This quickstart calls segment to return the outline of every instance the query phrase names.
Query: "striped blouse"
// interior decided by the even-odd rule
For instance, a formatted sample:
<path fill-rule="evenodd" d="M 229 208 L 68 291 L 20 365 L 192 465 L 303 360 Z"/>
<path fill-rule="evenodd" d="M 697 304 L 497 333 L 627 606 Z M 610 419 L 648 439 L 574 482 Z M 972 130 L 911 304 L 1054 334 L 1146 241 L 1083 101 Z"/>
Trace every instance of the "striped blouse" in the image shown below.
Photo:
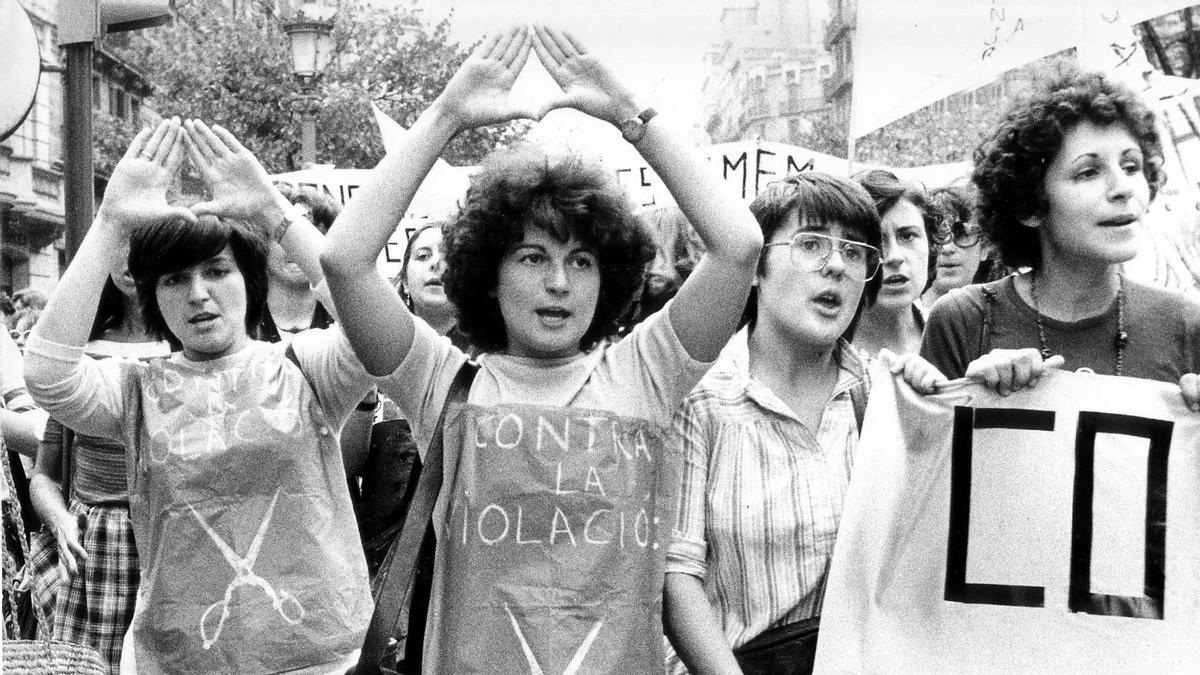
<path fill-rule="evenodd" d="M 667 553 L 666 572 L 691 574 L 701 579 L 731 647 L 738 647 L 772 627 L 819 615 L 827 575 L 859 435 L 849 391 L 868 379 L 864 357 L 845 341 L 840 348 L 840 374 L 816 432 L 806 427 L 780 398 L 748 374 L 747 359 L 721 361 L 691 393 L 675 417 L 671 450 L 681 454 L 682 476 L 676 525 Z M 669 672 L 687 672 L 672 652 L 667 663 Z"/>

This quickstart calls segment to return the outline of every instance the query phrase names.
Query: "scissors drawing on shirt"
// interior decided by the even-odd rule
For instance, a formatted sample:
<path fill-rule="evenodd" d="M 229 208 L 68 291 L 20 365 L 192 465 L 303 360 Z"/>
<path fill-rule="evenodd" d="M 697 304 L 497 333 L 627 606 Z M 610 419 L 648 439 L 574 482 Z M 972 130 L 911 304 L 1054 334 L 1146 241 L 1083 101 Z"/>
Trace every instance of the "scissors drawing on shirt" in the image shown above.
<path fill-rule="evenodd" d="M 210 605 L 201 616 L 201 635 L 204 649 L 209 649 L 216 643 L 229 616 L 234 590 L 241 586 L 257 586 L 270 598 L 272 606 L 289 625 L 297 625 L 307 612 L 295 597 L 286 591 L 277 591 L 267 580 L 252 571 L 280 493 L 278 488 L 244 557 L 240 556 L 220 537 L 197 511 L 188 503 L 189 508 L 204 530 L 215 543 L 236 574 L 225 590 L 223 599 Z M 213 627 L 211 619 L 219 608 L 219 618 Z"/>

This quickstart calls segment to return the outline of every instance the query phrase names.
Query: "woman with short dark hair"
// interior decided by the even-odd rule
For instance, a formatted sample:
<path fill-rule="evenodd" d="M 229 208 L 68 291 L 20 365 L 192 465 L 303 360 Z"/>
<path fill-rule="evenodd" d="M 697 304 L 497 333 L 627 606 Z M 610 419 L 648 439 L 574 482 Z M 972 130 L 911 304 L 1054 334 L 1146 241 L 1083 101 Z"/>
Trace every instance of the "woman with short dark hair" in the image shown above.
<path fill-rule="evenodd" d="M 871 196 L 881 220 L 883 266 L 881 270 L 879 291 L 873 304 L 864 311 L 854 333 L 854 344 L 872 356 L 885 348 L 897 354 L 915 353 L 920 345 L 926 319 L 918 302 L 921 295 L 931 284 L 937 253 L 936 243 L 942 239 L 941 220 L 936 215 L 922 186 L 914 182 L 905 180 L 886 170 L 874 169 L 855 174 L 854 178 Z"/>
<path fill-rule="evenodd" d="M 184 130 L 176 118 L 138 134 L 114 171 L 96 219 L 60 283 L 30 343 L 25 370 L 31 392 L 58 420 L 81 432 L 124 442 L 130 511 L 141 564 L 141 586 L 122 656 L 122 672 L 341 672 L 354 663 L 371 610 L 367 574 L 338 443 L 339 430 L 370 384 L 345 338 L 336 331 L 309 330 L 286 345 L 252 339 L 266 296 L 266 234 L 280 241 L 311 270 L 317 270 L 315 228 L 274 189 L 259 162 L 227 131 L 189 120 Z M 97 362 L 82 354 L 101 281 L 129 239 L 129 269 L 138 287 L 147 328 L 179 345 L 180 352 L 144 363 L 115 358 Z M 211 200 L 186 209 L 166 203 L 166 190 L 183 159 L 184 146 L 213 193 Z"/>

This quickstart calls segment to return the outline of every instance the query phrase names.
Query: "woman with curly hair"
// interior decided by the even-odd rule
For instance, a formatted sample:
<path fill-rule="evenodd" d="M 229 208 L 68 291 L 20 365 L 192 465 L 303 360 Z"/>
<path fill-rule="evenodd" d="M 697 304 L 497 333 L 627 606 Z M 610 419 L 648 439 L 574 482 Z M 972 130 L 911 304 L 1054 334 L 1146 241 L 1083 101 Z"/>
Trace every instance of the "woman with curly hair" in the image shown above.
<path fill-rule="evenodd" d="M 1050 80 L 1009 110 L 993 133 L 975 150 L 973 180 L 978 190 L 980 224 L 1007 266 L 1029 268 L 1029 272 L 951 292 L 933 308 L 921 353 L 950 377 L 971 376 L 982 380 L 1002 394 L 1036 383 L 1051 355 L 1062 355 L 1067 367 L 1106 374 L 1180 383 L 1185 402 L 1196 411 L 1200 406 L 1200 305 L 1177 293 L 1136 283 L 1124 277 L 1121 266 L 1137 253 L 1138 224 L 1165 178 L 1161 169 L 1162 151 L 1152 114 L 1134 92 L 1100 74 L 1068 71 Z"/>
<path fill-rule="evenodd" d="M 936 242 L 941 238 L 940 231 L 941 221 L 920 184 L 905 180 L 886 170 L 876 169 L 858 173 L 853 177 L 869 194 L 881 218 L 883 265 L 881 271 L 881 285 L 875 301 L 864 310 L 853 335 L 854 344 L 872 357 L 885 348 L 897 354 L 915 353 L 919 348 L 925 324 L 925 317 L 918 303 L 920 296 L 930 285 L 937 256 Z"/>
<path fill-rule="evenodd" d="M 445 407 L 443 480 L 433 523 L 438 538 L 424 651 L 426 671 L 460 672 L 482 667 L 498 672 L 579 668 L 593 672 L 653 672 L 662 668 L 660 502 L 663 433 L 674 409 L 704 374 L 734 331 L 751 285 L 762 239 L 752 214 L 726 193 L 685 138 L 638 101 L 575 39 L 551 28 L 520 28 L 489 38 L 475 51 L 345 210 L 332 230 L 322 261 L 343 326 L 369 372 L 387 377 L 381 386 L 410 421 L 422 452 L 426 452 Z M 445 291 L 458 310 L 460 326 L 482 353 L 464 407 L 446 405 L 447 395 L 467 356 L 408 310 L 375 268 L 375 259 L 442 148 L 460 130 L 524 116 L 536 116 L 567 106 L 618 126 L 663 180 L 708 249 L 672 301 L 617 342 L 608 340 L 642 283 L 655 245 L 611 174 L 576 157 L 552 157 L 529 147 L 488 158 L 445 232 Z M 507 96 L 532 47 L 564 93 L 534 113 L 511 108 Z"/>

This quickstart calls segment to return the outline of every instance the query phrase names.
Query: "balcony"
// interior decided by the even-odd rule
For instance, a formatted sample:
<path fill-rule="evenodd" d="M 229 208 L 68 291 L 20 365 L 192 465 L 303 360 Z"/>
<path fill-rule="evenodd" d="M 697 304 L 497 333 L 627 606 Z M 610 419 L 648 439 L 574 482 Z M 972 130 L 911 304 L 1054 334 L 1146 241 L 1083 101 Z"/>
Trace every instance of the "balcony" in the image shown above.
<path fill-rule="evenodd" d="M 852 26 L 841 16 L 833 16 L 827 25 L 823 42 L 823 46 L 826 51 L 833 51 L 831 46 L 842 40 L 850 30 Z"/>
<path fill-rule="evenodd" d="M 849 72 L 838 71 L 825 81 L 823 85 L 824 100 L 831 102 L 848 95 L 853 82 L 852 76 Z"/>

